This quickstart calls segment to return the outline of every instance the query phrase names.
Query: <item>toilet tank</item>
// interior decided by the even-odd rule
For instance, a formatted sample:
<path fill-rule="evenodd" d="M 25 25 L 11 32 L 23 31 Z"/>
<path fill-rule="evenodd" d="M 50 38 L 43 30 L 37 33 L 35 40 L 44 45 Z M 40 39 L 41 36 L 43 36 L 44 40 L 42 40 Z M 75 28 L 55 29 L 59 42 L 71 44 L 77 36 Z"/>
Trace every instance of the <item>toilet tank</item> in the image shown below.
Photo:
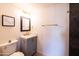
<path fill-rule="evenodd" d="M 10 55 L 15 52 L 17 48 L 17 44 L 18 40 L 14 40 L 10 41 L 6 43 L 0 45 L 0 55 L 2 56 L 6 56 Z"/>

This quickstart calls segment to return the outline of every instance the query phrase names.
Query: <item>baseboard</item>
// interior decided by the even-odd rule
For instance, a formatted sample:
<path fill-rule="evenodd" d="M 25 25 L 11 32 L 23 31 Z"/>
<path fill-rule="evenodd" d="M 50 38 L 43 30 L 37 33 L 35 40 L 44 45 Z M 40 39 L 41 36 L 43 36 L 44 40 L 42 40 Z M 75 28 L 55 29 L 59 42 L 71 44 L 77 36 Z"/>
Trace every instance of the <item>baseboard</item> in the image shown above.
<path fill-rule="evenodd" d="M 37 51 L 36 55 L 39 56 L 44 56 L 46 55 L 41 52 Z"/>

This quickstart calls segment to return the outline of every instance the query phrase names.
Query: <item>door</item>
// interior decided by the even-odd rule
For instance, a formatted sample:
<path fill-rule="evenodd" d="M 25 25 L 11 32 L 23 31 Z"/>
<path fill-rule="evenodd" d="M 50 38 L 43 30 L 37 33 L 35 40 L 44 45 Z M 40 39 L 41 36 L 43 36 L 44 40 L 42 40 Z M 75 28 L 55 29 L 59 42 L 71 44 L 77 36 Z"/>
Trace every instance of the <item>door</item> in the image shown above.
<path fill-rule="evenodd" d="M 70 36 L 69 41 L 69 55 L 72 56 L 79 56 L 79 4 L 77 3 L 71 3 L 70 6 L 70 31 L 69 31 L 70 33 L 69 38 Z"/>

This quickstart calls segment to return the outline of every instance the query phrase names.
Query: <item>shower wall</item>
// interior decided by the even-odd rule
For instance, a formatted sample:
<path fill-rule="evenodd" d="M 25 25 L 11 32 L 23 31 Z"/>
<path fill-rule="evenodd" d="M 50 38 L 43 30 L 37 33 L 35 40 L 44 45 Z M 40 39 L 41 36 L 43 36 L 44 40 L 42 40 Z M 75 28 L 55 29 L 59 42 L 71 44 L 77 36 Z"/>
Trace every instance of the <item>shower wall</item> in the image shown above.
<path fill-rule="evenodd" d="M 63 3 L 58 4 L 54 3 L 47 3 L 45 4 L 42 3 L 38 4 L 33 4 L 32 7 L 31 19 L 32 23 L 33 29 L 38 32 L 38 38 L 37 42 L 38 40 L 37 45 L 37 50 L 40 54 L 50 56 L 61 56 L 66 55 L 66 57 L 69 53 L 69 12 L 68 14 L 69 8 L 69 4 L 64 4 L 66 3 L 61 4 Z M 41 26 L 44 25 L 51 25 L 52 24 L 58 24 L 58 26 Z"/>

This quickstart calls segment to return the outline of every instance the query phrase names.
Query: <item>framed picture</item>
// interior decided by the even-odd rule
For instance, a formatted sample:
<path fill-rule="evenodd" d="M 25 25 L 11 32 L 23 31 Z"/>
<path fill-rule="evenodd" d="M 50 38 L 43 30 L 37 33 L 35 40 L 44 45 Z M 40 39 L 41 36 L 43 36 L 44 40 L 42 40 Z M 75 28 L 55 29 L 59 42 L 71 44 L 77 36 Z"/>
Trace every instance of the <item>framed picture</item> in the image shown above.
<path fill-rule="evenodd" d="M 13 27 L 15 26 L 15 17 L 4 15 L 2 15 L 2 26 Z"/>
<path fill-rule="evenodd" d="M 21 31 L 30 31 L 31 29 L 31 27 L 30 18 L 22 17 L 21 15 Z"/>

